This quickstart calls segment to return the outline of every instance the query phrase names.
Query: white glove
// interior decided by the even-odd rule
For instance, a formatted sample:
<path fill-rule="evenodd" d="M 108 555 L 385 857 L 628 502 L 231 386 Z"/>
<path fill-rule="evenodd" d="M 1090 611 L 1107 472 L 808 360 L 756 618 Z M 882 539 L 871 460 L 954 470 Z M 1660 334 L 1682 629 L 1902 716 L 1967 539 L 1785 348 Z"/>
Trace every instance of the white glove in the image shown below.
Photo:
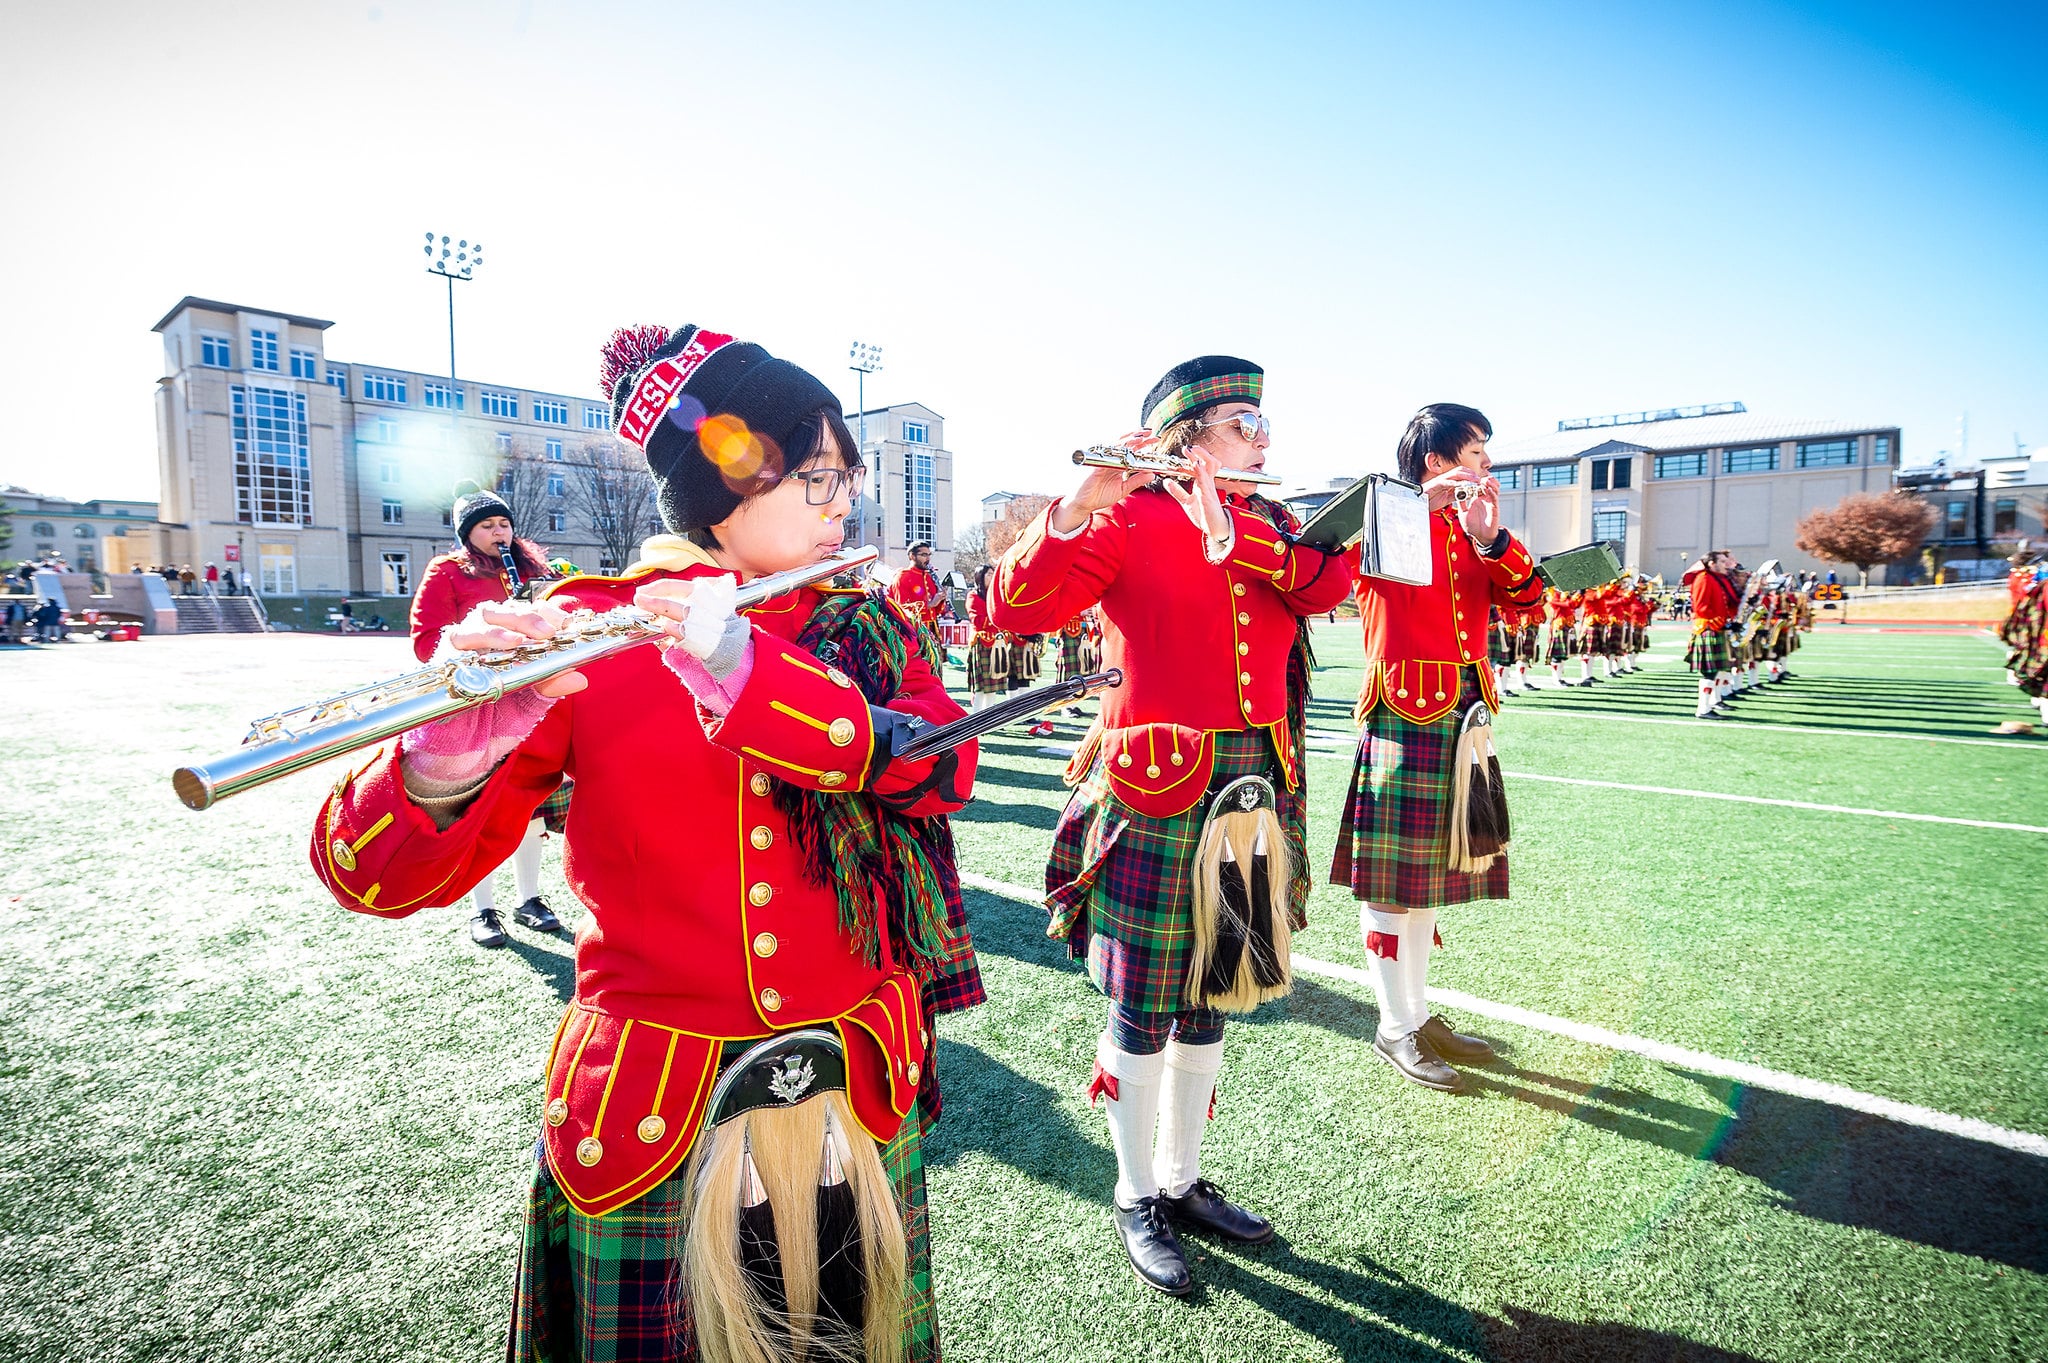
<path fill-rule="evenodd" d="M 709 658 L 719 646 L 731 621 L 736 617 L 736 578 L 730 574 L 716 577 L 693 579 L 691 593 L 685 600 L 686 613 L 681 620 L 680 646 L 701 661 Z"/>

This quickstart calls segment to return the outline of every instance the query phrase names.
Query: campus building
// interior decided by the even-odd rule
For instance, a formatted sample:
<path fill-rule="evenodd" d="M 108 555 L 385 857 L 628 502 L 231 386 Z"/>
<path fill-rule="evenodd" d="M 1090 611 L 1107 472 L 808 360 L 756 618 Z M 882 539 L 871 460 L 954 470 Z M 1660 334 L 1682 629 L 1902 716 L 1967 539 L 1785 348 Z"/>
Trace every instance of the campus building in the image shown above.
<path fill-rule="evenodd" d="M 1556 432 L 1489 444 L 1506 524 L 1540 556 L 1602 539 L 1615 545 L 1625 564 L 1674 583 L 1686 566 L 1710 548 L 1728 548 L 1750 566 L 1775 557 L 1792 571 L 1832 567 L 1795 548 L 1796 523 L 1810 511 L 1834 505 L 1850 493 L 1888 491 L 1902 454 L 1897 425 L 1775 418 L 1749 413 L 1739 402 L 1560 421 Z"/>
<path fill-rule="evenodd" d="M 47 496 L 13 485 L 0 485 L 0 502 L 12 511 L 10 538 L 0 557 L 12 560 L 39 560 L 58 554 L 76 571 L 121 573 L 136 565 L 148 567 L 163 560 L 150 557 L 150 532 L 158 517 L 157 503 L 133 500 L 97 499 L 81 502 Z"/>
<path fill-rule="evenodd" d="M 847 425 L 862 443 L 869 474 L 868 491 L 852 518 L 860 534 L 848 533 L 848 543 L 871 544 L 884 549 L 884 563 L 899 568 L 907 563 L 908 545 L 924 540 L 934 546 L 932 569 L 943 575 L 954 567 L 953 455 L 944 442 L 944 418 L 921 403 L 909 402 L 847 414 Z"/>

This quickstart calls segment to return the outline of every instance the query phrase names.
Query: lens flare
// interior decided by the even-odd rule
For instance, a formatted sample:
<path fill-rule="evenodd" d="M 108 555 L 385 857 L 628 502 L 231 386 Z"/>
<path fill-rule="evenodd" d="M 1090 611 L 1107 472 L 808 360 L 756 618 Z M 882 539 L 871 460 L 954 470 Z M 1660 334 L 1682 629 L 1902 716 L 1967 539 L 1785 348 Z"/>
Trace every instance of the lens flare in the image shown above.
<path fill-rule="evenodd" d="M 671 400 L 666 416 L 667 420 L 686 432 L 696 432 L 705 419 L 707 411 L 699 400 L 685 393 L 678 393 Z"/>
<path fill-rule="evenodd" d="M 704 419 L 696 428 L 700 447 L 730 486 L 739 489 L 760 480 L 772 480 L 780 476 L 782 465 L 781 451 L 772 438 L 753 431 L 737 416 L 721 413 Z"/>

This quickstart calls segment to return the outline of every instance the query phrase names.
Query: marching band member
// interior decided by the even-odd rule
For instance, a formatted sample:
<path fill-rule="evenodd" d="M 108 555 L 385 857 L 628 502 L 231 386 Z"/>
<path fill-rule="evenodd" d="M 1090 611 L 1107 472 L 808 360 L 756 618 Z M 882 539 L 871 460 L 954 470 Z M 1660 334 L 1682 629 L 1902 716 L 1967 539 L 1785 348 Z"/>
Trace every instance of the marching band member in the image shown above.
<path fill-rule="evenodd" d="M 508 1351 L 515 1360 L 863 1358 L 888 1362 L 936 1357 L 920 1141 L 935 1099 L 926 998 L 948 1007 L 980 996 L 945 815 L 966 802 L 976 762 L 972 745 L 912 764 L 894 757 L 913 718 L 942 723 L 961 716 L 936 675 L 929 635 L 880 595 L 806 588 L 736 613 L 734 582 L 818 562 L 838 548 L 866 470 L 828 388 L 754 345 L 690 327 L 620 331 L 605 352 L 616 433 L 646 454 L 666 527 L 623 577 L 566 581 L 539 604 L 479 605 L 446 634 L 451 648 L 502 648 L 553 635 L 571 608 L 634 604 L 661 617 L 669 637 L 415 731 L 339 784 L 318 817 L 311 854 L 320 876 L 344 907 L 388 918 L 458 897 L 517 840 L 532 810 L 571 765 L 578 775 L 569 879 L 591 914 L 577 951 L 576 991 L 551 1054 Z"/>
<path fill-rule="evenodd" d="M 927 627 L 933 627 L 949 609 L 949 604 L 936 573 L 930 567 L 933 549 L 929 542 L 920 541 L 910 546 L 909 554 L 911 561 L 890 586 L 888 595 L 909 614 Z"/>
<path fill-rule="evenodd" d="M 1529 668 L 1539 662 L 1540 643 L 1544 608 L 1538 600 L 1524 607 L 1512 606 L 1506 608 L 1510 619 L 1516 623 L 1514 680 L 1519 690 L 1534 691 L 1537 685 L 1529 673 Z"/>
<path fill-rule="evenodd" d="M 1716 717 L 1724 706 L 1734 682 L 1728 633 L 1729 625 L 1739 608 L 1741 593 L 1729 575 L 1734 563 L 1730 552 L 1717 549 L 1687 568 L 1681 580 L 1691 596 L 1692 632 L 1686 657 L 1686 666 L 1701 676 L 1696 718 Z"/>
<path fill-rule="evenodd" d="M 1365 680 L 1356 708 L 1361 730 L 1345 825 L 1339 832 L 1330 879 L 1362 901 L 1358 916 L 1381 1014 L 1373 1049 L 1410 1081 L 1454 1093 L 1463 1083 L 1449 1062 L 1481 1063 L 1494 1055 L 1486 1041 L 1457 1033 L 1427 1009 L 1426 978 L 1440 906 L 1509 896 L 1505 796 L 1486 735 L 1499 704 L 1484 662 L 1483 622 L 1489 605 L 1532 607 L 1540 595 L 1533 557 L 1500 522 L 1498 491 L 1485 446 L 1492 428 L 1480 411 L 1455 404 L 1434 404 L 1413 417 L 1398 447 L 1399 477 L 1423 486 L 1429 496 L 1434 575 L 1427 587 L 1360 575 L 1356 586 L 1365 639 Z M 1478 495 L 1458 506 L 1458 487 L 1477 487 Z"/>
<path fill-rule="evenodd" d="M 1307 898 L 1302 748 L 1310 677 L 1304 617 L 1330 611 L 1349 591 L 1342 558 L 1292 541 L 1294 518 L 1230 473 L 1263 467 L 1271 429 L 1259 408 L 1264 371 L 1240 358 L 1205 356 L 1174 367 L 1147 395 L 1130 447 L 1187 459 L 1193 478 L 1154 483 L 1154 474 L 1092 468 L 1026 530 L 999 566 L 992 616 L 1015 631 L 1052 630 L 1091 604 L 1102 614 L 1105 666 L 1123 669 L 1124 685 L 1103 695 L 1099 717 L 1067 770 L 1077 787 L 1058 823 L 1046 876 L 1051 936 L 1064 939 L 1111 1002 L 1109 1024 L 1099 1039 L 1091 1095 L 1103 1097 L 1118 1164 L 1113 1219 L 1140 1279 L 1174 1296 L 1193 1290 L 1175 1223 L 1246 1243 L 1272 1238 L 1271 1222 L 1232 1203 L 1201 1172 L 1199 1155 L 1222 1061 L 1223 1020 L 1290 988 L 1288 942 Z"/>
<path fill-rule="evenodd" d="M 411 604 L 410 623 L 413 647 L 421 663 L 431 659 L 445 629 L 468 616 L 480 604 L 506 602 L 523 582 L 538 582 L 554 576 L 540 547 L 516 534 L 512 509 L 497 495 L 468 480 L 458 484 L 450 518 L 455 523 L 457 547 L 430 560 Z M 564 927 L 540 893 L 541 847 L 547 830 L 562 831 L 571 782 L 565 781 L 534 814 L 510 859 L 519 901 L 513 916 L 524 926 L 542 933 L 558 933 Z M 475 883 L 468 932 L 473 943 L 485 948 L 504 948 L 508 941 L 494 899 L 494 871 Z"/>
<path fill-rule="evenodd" d="M 984 708 L 1009 690 L 1010 649 L 1009 636 L 994 626 L 990 616 L 990 591 L 995 572 L 994 565 L 984 564 L 977 571 L 974 589 L 968 603 L 969 618 L 973 633 L 968 656 L 967 675 L 970 708 L 977 710 Z"/>
<path fill-rule="evenodd" d="M 1563 662 L 1577 652 L 1579 602 L 1576 595 L 1558 591 L 1554 588 L 1545 588 L 1542 601 L 1550 624 L 1549 642 L 1547 655 L 1554 687 L 1590 685 L 1582 664 L 1581 678 L 1576 681 L 1567 681 L 1563 675 Z"/>

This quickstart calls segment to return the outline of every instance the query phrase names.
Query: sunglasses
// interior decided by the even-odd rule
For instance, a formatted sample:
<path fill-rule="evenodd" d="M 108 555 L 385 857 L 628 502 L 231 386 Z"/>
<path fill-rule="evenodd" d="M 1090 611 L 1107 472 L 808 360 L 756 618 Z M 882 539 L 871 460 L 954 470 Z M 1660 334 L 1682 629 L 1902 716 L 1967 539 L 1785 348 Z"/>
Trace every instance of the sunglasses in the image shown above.
<path fill-rule="evenodd" d="M 1252 443 L 1263 437 L 1270 438 L 1271 428 L 1268 418 L 1261 412 L 1254 411 L 1234 414 L 1211 421 L 1196 422 L 1198 427 L 1204 429 L 1235 423 L 1243 439 L 1248 443 Z"/>
<path fill-rule="evenodd" d="M 836 468 L 814 469 L 787 476 L 803 483 L 806 503 L 813 506 L 829 505 L 836 499 L 843 484 L 849 501 L 859 499 L 864 491 L 868 470 L 864 465 L 851 468 Z"/>

